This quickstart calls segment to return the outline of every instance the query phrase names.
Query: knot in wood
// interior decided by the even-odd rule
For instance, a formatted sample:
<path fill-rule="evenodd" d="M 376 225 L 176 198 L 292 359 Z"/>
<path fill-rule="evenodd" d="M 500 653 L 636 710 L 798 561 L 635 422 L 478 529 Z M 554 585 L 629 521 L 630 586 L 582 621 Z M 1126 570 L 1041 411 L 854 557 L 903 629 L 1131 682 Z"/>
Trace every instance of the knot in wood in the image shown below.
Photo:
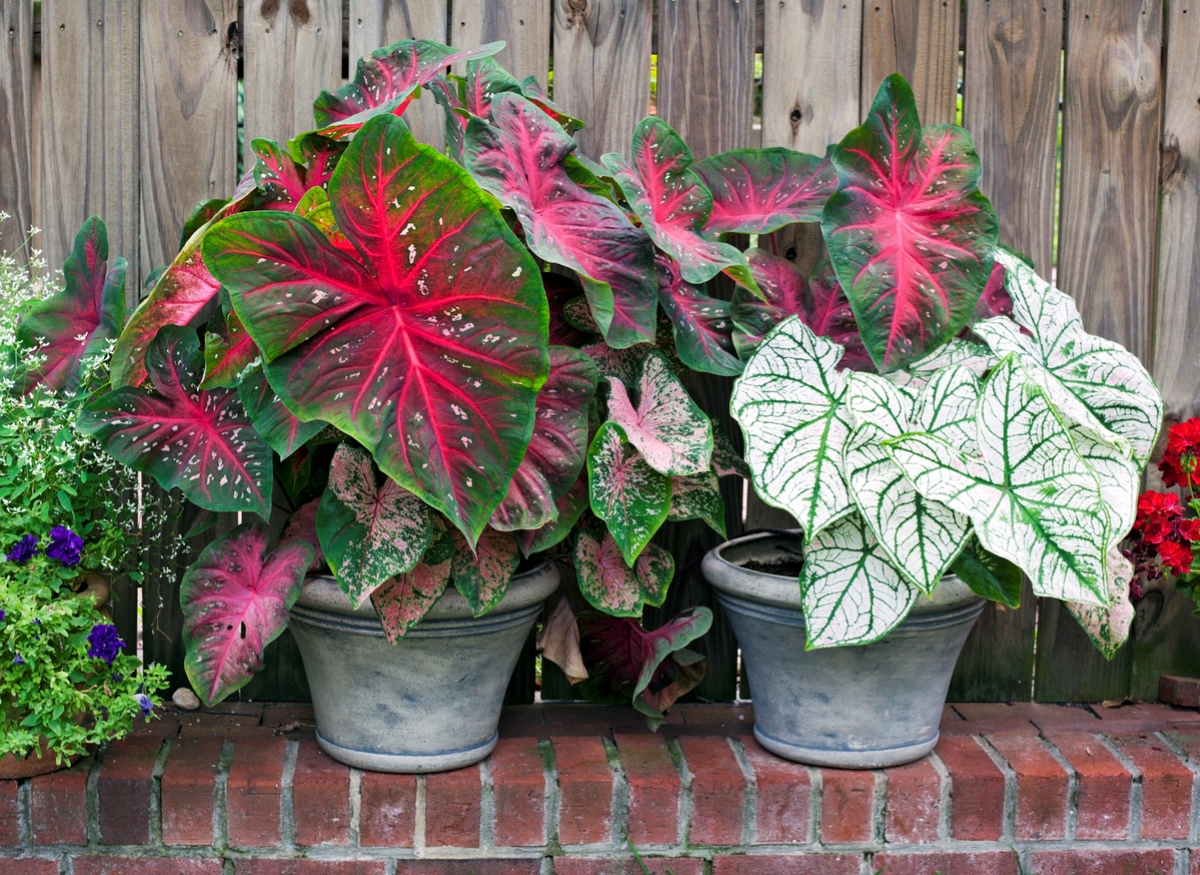
<path fill-rule="evenodd" d="M 577 24 L 581 25 L 586 23 L 587 13 L 587 0 L 565 0 L 569 14 L 571 27 Z"/>
<path fill-rule="evenodd" d="M 311 17 L 310 11 L 308 6 L 306 0 L 290 0 L 289 9 L 289 13 L 292 19 L 299 25 L 304 25 L 308 23 Z"/>
<path fill-rule="evenodd" d="M 281 0 L 263 0 L 260 9 L 260 17 L 266 20 L 270 20 L 274 18 L 278 11 Z"/>

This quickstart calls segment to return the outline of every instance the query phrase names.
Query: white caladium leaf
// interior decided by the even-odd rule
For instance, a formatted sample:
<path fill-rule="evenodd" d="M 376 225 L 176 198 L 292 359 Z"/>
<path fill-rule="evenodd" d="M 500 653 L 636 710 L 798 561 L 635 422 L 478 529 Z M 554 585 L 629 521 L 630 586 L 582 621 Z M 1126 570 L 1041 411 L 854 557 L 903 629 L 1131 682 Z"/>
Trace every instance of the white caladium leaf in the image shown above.
<path fill-rule="evenodd" d="M 1134 573 L 1133 565 L 1117 550 L 1111 550 L 1108 556 L 1110 606 L 1106 608 L 1084 603 L 1072 602 L 1065 603 L 1066 608 L 1079 623 L 1098 650 L 1108 659 L 1112 659 L 1128 638 L 1135 615 L 1135 609 L 1129 598 L 1129 585 Z"/>
<path fill-rule="evenodd" d="M 883 442 L 886 451 L 922 495 L 969 517 L 983 548 L 1020 566 L 1030 578 L 1036 595 L 1103 605 L 1108 603 L 1105 555 L 1109 537 L 1108 516 L 1095 475 L 1077 453 L 1066 428 L 1057 417 L 1041 391 L 1032 386 L 1012 357 L 1006 357 L 992 372 L 982 391 L 977 416 L 981 457 L 964 454 L 942 438 L 929 434 L 911 434 Z"/>
<path fill-rule="evenodd" d="M 606 523 L 627 564 L 632 564 L 667 518 L 671 501 L 671 479 L 653 469 L 635 448 L 629 445 L 622 427 L 607 421 L 597 432 L 589 449 L 587 460 L 590 505 L 595 515 Z"/>
<path fill-rule="evenodd" d="M 918 399 L 912 423 L 916 429 L 938 436 L 959 450 L 972 455 L 979 455 L 977 411 L 981 385 L 972 370 L 966 366 L 951 366 L 937 373 L 923 389 Z"/>
<path fill-rule="evenodd" d="M 843 448 L 852 427 L 844 403 L 845 377 L 836 369 L 844 348 L 814 334 L 796 315 L 779 323 L 760 343 L 734 387 L 730 408 L 745 437 L 746 459 L 753 473 L 755 489 L 763 501 L 792 513 L 810 540 L 826 527 L 851 512 L 854 506 L 841 472 Z"/>
<path fill-rule="evenodd" d="M 1102 498 L 1108 511 L 1111 535 L 1108 545 L 1111 556 L 1118 544 L 1129 534 L 1136 517 L 1141 478 L 1141 468 L 1118 449 L 1109 444 L 1096 440 L 1085 431 L 1075 426 L 1071 432 L 1079 456 L 1085 461 L 1099 481 Z"/>
<path fill-rule="evenodd" d="M 910 430 L 916 394 L 911 388 L 898 386 L 884 378 L 868 372 L 851 372 L 847 374 L 845 403 L 850 415 L 850 421 L 855 429 L 869 429 L 886 437 L 895 437 Z"/>
<path fill-rule="evenodd" d="M 806 548 L 804 563 L 800 576 L 802 603 L 807 631 L 807 647 L 812 648 L 869 643 L 883 637 L 902 621 L 917 601 L 921 592 L 899 574 L 879 547 L 868 527 L 855 513 L 817 535 Z"/>
<path fill-rule="evenodd" d="M 625 384 L 618 378 L 610 375 L 611 392 L 608 404 L 609 420 L 620 426 L 631 444 L 636 447 L 649 466 L 661 474 L 675 476 L 699 474 L 709 469 L 713 447 L 712 422 L 694 402 L 664 356 L 656 352 L 648 355 L 643 362 L 638 388 L 639 401 L 636 408 L 632 405 Z"/>
<path fill-rule="evenodd" d="M 640 617 L 645 605 L 661 606 L 665 600 L 668 588 L 674 574 L 674 560 L 669 552 L 655 545 L 649 545 L 633 563 L 626 562 L 619 547 L 609 532 L 601 536 L 583 528 L 577 536 L 574 560 L 580 591 L 591 604 L 606 613 L 616 616 Z"/>
<path fill-rule="evenodd" d="M 920 359 L 908 365 L 908 370 L 915 374 L 928 375 L 953 366 L 962 366 L 967 368 L 977 377 L 983 377 L 985 373 L 995 367 L 999 359 L 988 346 L 959 338 L 953 338 Z"/>
<path fill-rule="evenodd" d="M 682 521 L 694 519 L 702 520 L 721 536 L 726 538 L 725 513 L 725 506 L 721 495 L 718 475 L 715 471 L 709 470 L 697 475 L 672 478 L 672 495 L 668 519 L 672 521 Z"/>
<path fill-rule="evenodd" d="M 995 259 L 1006 268 L 1006 286 L 1013 302 L 1013 320 L 1030 333 L 1025 336 L 1005 317 L 988 318 L 973 328 L 997 354 L 1016 353 L 1033 381 L 1044 388 L 1050 401 L 1061 413 L 1099 437 L 1123 449 L 1129 448 L 1137 461 L 1144 467 L 1156 442 L 1163 415 L 1163 399 L 1156 385 L 1138 358 L 1118 343 L 1086 333 L 1073 300 L 1046 282 L 1013 253 L 1000 248 Z"/>

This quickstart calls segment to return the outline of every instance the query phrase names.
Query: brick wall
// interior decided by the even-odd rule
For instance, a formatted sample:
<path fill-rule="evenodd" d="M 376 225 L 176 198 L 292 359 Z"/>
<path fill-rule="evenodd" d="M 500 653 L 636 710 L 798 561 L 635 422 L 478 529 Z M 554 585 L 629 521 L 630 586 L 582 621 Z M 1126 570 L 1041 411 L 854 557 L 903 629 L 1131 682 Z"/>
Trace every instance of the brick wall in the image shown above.
<path fill-rule="evenodd" d="M 1200 713 L 1157 705 L 1108 709 L 970 705 L 947 708 L 942 741 L 933 755 L 905 767 L 864 772 L 808 768 L 778 760 L 754 743 L 750 708 L 692 705 L 677 708 L 657 735 L 648 733 L 636 714 L 622 709 L 557 706 L 508 709 L 498 750 L 481 766 L 430 776 L 385 775 L 349 769 L 322 755 L 313 738 L 311 713 L 299 706 L 234 706 L 220 713 L 167 715 L 152 728 L 62 772 L 21 782 L 0 782 L 0 874 L 17 875 L 643 875 L 628 847 L 636 844 L 651 875 L 976 875 L 1200 875 L 1200 737 Z"/>

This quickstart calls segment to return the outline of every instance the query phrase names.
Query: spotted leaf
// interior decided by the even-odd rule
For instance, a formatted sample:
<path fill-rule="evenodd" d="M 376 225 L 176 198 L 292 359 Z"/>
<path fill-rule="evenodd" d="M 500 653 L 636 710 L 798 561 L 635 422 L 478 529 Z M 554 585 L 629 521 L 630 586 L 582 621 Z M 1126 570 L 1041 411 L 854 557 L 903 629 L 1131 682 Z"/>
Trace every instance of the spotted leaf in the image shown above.
<path fill-rule="evenodd" d="M 581 529 L 577 537 L 574 556 L 574 563 L 581 592 L 590 604 L 610 615 L 639 618 L 645 605 L 661 606 L 666 597 L 668 588 L 674 574 L 674 561 L 669 552 L 655 545 L 648 545 L 631 567 L 624 559 L 621 550 L 609 532 L 601 536 L 586 529 Z"/>
<path fill-rule="evenodd" d="M 473 552 L 462 536 L 455 532 L 455 549 L 451 570 L 452 580 L 457 589 L 470 604 L 474 617 L 482 616 L 495 607 L 507 593 L 509 584 L 520 560 L 520 552 L 516 539 L 511 533 L 498 531 L 489 527 L 485 529 Z"/>
<path fill-rule="evenodd" d="M 1130 598 L 1130 584 L 1134 570 L 1132 564 L 1117 550 L 1112 550 L 1107 557 L 1109 579 L 1108 583 L 1109 607 L 1100 607 L 1089 603 L 1065 602 L 1066 609 L 1077 621 L 1096 647 L 1108 660 L 1112 660 L 1120 648 L 1128 639 L 1136 612 Z"/>
<path fill-rule="evenodd" d="M 683 477 L 673 477 L 671 504 L 667 519 L 674 521 L 681 521 L 699 519 L 703 521 L 724 538 L 726 534 L 724 501 L 721 495 L 718 476 L 715 471 L 709 470 L 699 474 Z"/>
<path fill-rule="evenodd" d="M 205 335 L 204 348 L 205 372 L 200 388 L 231 388 L 238 385 L 245 374 L 252 366 L 261 361 L 261 355 L 256 344 L 245 329 L 236 313 L 231 311 L 225 316 L 211 318 Z"/>
<path fill-rule="evenodd" d="M 320 432 L 329 424 L 321 420 L 301 421 L 285 406 L 268 382 L 261 368 L 256 366 L 246 373 L 237 387 L 237 393 L 258 434 L 284 461 Z"/>
<path fill-rule="evenodd" d="M 783 148 L 733 150 L 712 156 L 696 163 L 693 168 L 712 195 L 712 208 L 705 225 L 707 234 L 731 233 L 764 234 L 796 222 L 814 222 L 820 220 L 825 202 L 837 188 L 837 173 L 828 160 Z"/>
<path fill-rule="evenodd" d="M 708 296 L 705 292 L 683 279 L 679 272 L 677 263 L 661 255 L 656 258 L 659 283 L 658 291 L 660 304 L 672 323 L 677 354 L 683 363 L 693 370 L 725 376 L 734 376 L 740 373 L 743 366 L 737 355 L 733 336 L 734 326 L 728 301 Z"/>
<path fill-rule="evenodd" d="M 654 470 L 634 447 L 627 443 L 624 429 L 612 422 L 606 422 L 597 432 L 590 446 L 587 459 L 590 506 L 595 515 L 605 521 L 626 562 L 632 564 L 667 518 L 671 500 L 671 479 Z"/>
<path fill-rule="evenodd" d="M 372 592 L 370 597 L 383 626 L 388 641 L 394 644 L 415 627 L 446 590 L 451 574 L 451 560 L 447 559 L 438 564 L 430 565 L 422 562 L 411 571 L 393 578 Z"/>

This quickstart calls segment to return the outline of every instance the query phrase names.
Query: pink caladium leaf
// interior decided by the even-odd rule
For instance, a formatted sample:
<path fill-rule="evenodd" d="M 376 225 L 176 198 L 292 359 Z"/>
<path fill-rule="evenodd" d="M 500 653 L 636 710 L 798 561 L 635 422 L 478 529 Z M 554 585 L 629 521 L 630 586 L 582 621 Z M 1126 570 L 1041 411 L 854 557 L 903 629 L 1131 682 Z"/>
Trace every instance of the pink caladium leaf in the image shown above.
<path fill-rule="evenodd" d="M 262 666 L 264 649 L 287 627 L 288 611 L 299 596 L 304 576 L 313 559 L 313 547 L 301 541 L 292 541 L 269 554 L 269 536 L 263 524 L 256 522 L 240 525 L 206 547 L 181 579 L 179 596 L 183 615 L 183 641 L 186 649 L 185 668 L 190 682 L 209 708 L 245 685 Z"/>
<path fill-rule="evenodd" d="M 445 591 L 450 580 L 452 561 L 448 558 L 443 561 L 433 565 L 422 562 L 411 571 L 391 579 L 371 593 L 371 600 L 381 621 L 388 641 L 394 644 L 408 633 L 425 615 Z"/>
<path fill-rule="evenodd" d="M 645 462 L 655 471 L 669 476 L 698 474 L 709 469 L 713 445 L 712 422 L 697 405 L 663 356 L 655 351 L 646 357 L 637 387 L 638 401 L 636 408 L 632 404 L 626 386 L 616 377 L 609 377 L 611 389 L 608 405 L 609 420 L 619 426 L 628 440 L 640 453 Z"/>
<path fill-rule="evenodd" d="M 485 529 L 473 551 L 460 534 L 453 532 L 455 549 L 451 570 L 452 581 L 459 592 L 469 602 L 474 616 L 479 617 L 489 612 L 501 601 L 507 592 L 509 583 L 520 561 L 520 553 L 517 541 L 511 533 L 498 531 L 490 527 Z"/>
<path fill-rule="evenodd" d="M 361 254 L 357 259 L 341 251 L 312 222 L 292 214 L 264 210 L 229 217 L 205 236 L 205 257 L 231 295 L 236 311 L 264 354 L 268 380 L 285 405 L 301 420 L 326 420 L 370 450 L 382 472 L 442 512 L 474 542 L 505 495 L 534 429 L 536 396 L 548 373 L 546 301 L 536 264 L 512 234 L 492 202 L 457 165 L 429 147 L 417 144 L 400 119 L 380 115 L 363 126 L 343 157 L 327 190 L 337 226 Z"/>
<path fill-rule="evenodd" d="M 671 479 L 652 468 L 637 450 L 626 441 L 626 434 L 619 425 L 610 421 L 601 426 L 590 445 L 587 460 L 590 505 L 594 514 L 605 522 L 626 563 L 632 565 L 667 518 L 671 501 Z"/>
<path fill-rule="evenodd" d="M 268 139 L 257 138 L 251 141 L 251 150 L 256 159 L 253 169 L 255 183 L 264 196 L 264 209 L 292 210 L 304 195 L 308 188 L 303 178 L 304 168 L 296 163 L 290 154 L 277 143 Z"/>
<path fill-rule="evenodd" d="M 674 573 L 674 560 L 669 552 L 653 544 L 647 546 L 632 566 L 626 562 L 620 549 L 610 533 L 598 533 L 584 527 L 578 533 L 575 546 L 574 561 L 580 591 L 593 606 L 611 615 L 629 617 L 640 617 L 645 605 L 662 606 Z"/>
<path fill-rule="evenodd" d="M 237 393 L 257 433 L 284 461 L 329 424 L 321 420 L 301 421 L 285 406 L 269 383 L 261 367 L 254 367 L 244 373 L 237 387 Z"/>
<path fill-rule="evenodd" d="M 557 514 L 554 520 L 535 530 L 523 530 L 515 532 L 522 553 L 527 556 L 549 549 L 566 539 L 589 506 L 589 495 L 587 477 L 581 476 L 569 490 L 555 502 Z"/>
<path fill-rule="evenodd" d="M 1013 311 L 1013 301 L 1006 288 L 1006 269 L 998 260 L 993 265 L 988 281 L 976 304 L 972 322 L 999 316 L 1011 316 Z"/>
<path fill-rule="evenodd" d="M 825 202 L 837 188 L 838 174 L 828 159 L 783 148 L 735 150 L 718 154 L 697 162 L 692 168 L 712 194 L 712 207 L 703 230 L 710 235 L 729 233 L 766 234 L 791 223 L 820 221 Z"/>
<path fill-rule="evenodd" d="M 725 508 L 716 471 L 711 469 L 702 473 L 685 477 L 673 477 L 671 505 L 668 515 L 669 521 L 681 521 L 700 519 L 724 538 L 726 537 Z"/>
<path fill-rule="evenodd" d="M 226 316 L 210 318 L 205 336 L 204 346 L 205 373 L 200 385 L 202 389 L 235 387 L 241 380 L 247 370 L 261 359 L 261 352 L 245 329 L 236 313 L 230 310 Z"/>
<path fill-rule="evenodd" d="M 729 439 L 721 432 L 719 423 L 714 422 L 713 426 L 714 440 L 714 447 L 712 457 L 712 470 L 718 477 L 731 476 L 738 476 L 748 481 L 753 478 L 748 464 L 738 452 Z"/>
<path fill-rule="evenodd" d="M 657 289 L 652 242 L 612 201 L 581 186 L 568 172 L 567 163 L 576 142 L 554 121 L 523 96 L 504 92 L 492 98 L 492 123 L 474 117 L 468 123 L 462 161 L 480 185 L 517 214 L 530 250 L 547 261 L 570 268 L 579 275 L 597 323 L 610 347 L 625 347 L 654 338 Z"/>
<path fill-rule="evenodd" d="M 160 330 L 145 354 L 151 389 L 124 387 L 97 397 L 84 408 L 78 423 L 81 430 L 98 438 L 108 453 L 131 468 L 150 474 L 164 489 L 179 488 L 187 498 L 202 508 L 214 511 L 250 511 L 267 518 L 270 512 L 273 479 L 271 450 L 256 433 L 236 392 L 229 389 L 200 390 L 203 361 L 196 332 L 187 327 L 167 326 Z"/>
<path fill-rule="evenodd" d="M 707 607 L 698 607 L 676 617 L 664 626 L 649 632 L 635 619 L 608 616 L 590 611 L 579 614 L 578 620 L 581 651 L 589 677 L 580 686 L 580 693 L 590 701 L 611 704 L 632 703 L 636 710 L 646 715 L 653 730 L 664 720 L 664 713 L 674 702 L 697 686 L 705 674 L 706 660 L 683 648 L 707 633 L 712 623 L 712 613 Z"/>
<path fill-rule="evenodd" d="M 556 346 L 550 348 L 550 375 L 538 394 L 535 426 L 528 448 L 510 484 L 506 495 L 494 512 L 491 521 L 492 528 L 507 531 L 536 529 L 557 518 L 556 503 L 575 483 L 583 466 L 588 444 L 588 410 L 596 391 L 598 372 L 589 357 L 579 350 Z"/>
<path fill-rule="evenodd" d="M 531 75 L 524 78 L 521 82 L 521 88 L 523 95 L 563 127 L 568 133 L 572 134 L 585 127 L 583 122 L 567 113 L 550 99 L 548 95 L 535 76 Z"/>
<path fill-rule="evenodd" d="M 106 227 L 98 217 L 93 216 L 86 220 L 76 235 L 73 248 L 63 267 L 64 288 L 52 296 L 25 306 L 17 331 L 17 339 L 24 346 L 36 349 L 42 361 L 19 381 L 21 388 L 28 391 L 39 385 L 49 389 L 74 391 L 79 385 L 83 361 L 101 353 L 107 343 L 119 334 L 124 320 L 126 263 L 123 258 L 116 258 L 110 271 L 108 264 L 108 243 Z"/>
<path fill-rule="evenodd" d="M 602 160 L 613 176 L 629 204 L 656 245 L 678 263 L 682 278 L 691 283 L 704 283 L 724 270 L 743 284 L 753 285 L 745 258 L 737 247 L 701 236 L 712 207 L 712 195 L 692 169 L 693 157 L 689 148 L 671 127 L 657 117 L 646 117 L 635 129 L 632 144 L 632 166 L 617 153 L 605 154 Z"/>
<path fill-rule="evenodd" d="M 969 321 L 992 269 L 999 224 L 991 204 L 979 190 L 980 164 L 969 134 L 958 125 L 921 126 L 912 90 L 900 75 L 894 74 L 883 81 L 864 125 L 851 131 L 831 152 L 840 177 L 840 188 L 826 204 L 821 225 L 833 266 L 852 306 L 868 352 L 881 373 L 899 369 L 958 333 Z"/>
<path fill-rule="evenodd" d="M 660 254 L 656 259 L 659 281 L 659 302 L 672 323 L 676 350 L 681 361 L 691 369 L 723 376 L 735 376 L 741 372 L 744 364 L 738 359 L 733 339 L 734 324 L 730 311 L 730 302 L 709 296 L 703 291 L 682 278 L 676 262 Z"/>
<path fill-rule="evenodd" d="M 323 91 L 314 104 L 314 117 L 322 135 L 339 138 L 354 134 L 370 119 L 381 114 L 402 115 L 420 87 L 430 82 L 444 69 L 457 62 L 493 55 L 504 48 L 505 42 L 495 42 L 462 51 L 430 40 L 404 40 L 389 46 L 380 48 L 358 61 L 356 73 L 352 81 L 335 92 Z"/>
<path fill-rule="evenodd" d="M 802 319 L 816 334 L 828 338 L 843 347 L 844 354 L 839 364 L 844 368 L 863 371 L 874 371 L 874 365 L 858 327 L 853 310 L 829 260 L 825 259 L 817 264 L 808 278 L 809 295 L 800 314 Z"/>
<path fill-rule="evenodd" d="M 491 115 L 491 101 L 496 94 L 508 92 L 522 94 L 523 90 L 521 84 L 513 77 L 491 56 L 470 61 L 466 64 L 466 75 L 462 82 L 461 94 L 464 98 L 465 109 L 469 115 L 489 119 Z"/>
<path fill-rule="evenodd" d="M 340 444 L 335 452 L 330 468 L 328 482 L 318 510 L 316 524 L 323 555 L 333 571 L 339 585 L 356 607 L 364 604 L 374 590 L 390 578 L 412 570 L 422 558 L 431 542 L 432 526 L 429 509 L 422 500 L 387 477 L 379 478 L 369 452 L 347 444 Z"/>
<path fill-rule="evenodd" d="M 314 552 L 308 571 L 314 573 L 318 572 L 325 566 L 325 562 L 316 528 L 316 521 L 320 498 L 316 498 L 300 506 L 288 519 L 280 539 L 280 547 L 295 541 L 302 542 L 312 547 Z"/>
<path fill-rule="evenodd" d="M 306 191 L 316 188 L 325 188 L 332 177 L 336 167 L 347 147 L 345 142 L 322 136 L 316 132 L 308 132 L 288 142 L 288 149 L 294 161 L 304 166 L 304 181 Z"/>

